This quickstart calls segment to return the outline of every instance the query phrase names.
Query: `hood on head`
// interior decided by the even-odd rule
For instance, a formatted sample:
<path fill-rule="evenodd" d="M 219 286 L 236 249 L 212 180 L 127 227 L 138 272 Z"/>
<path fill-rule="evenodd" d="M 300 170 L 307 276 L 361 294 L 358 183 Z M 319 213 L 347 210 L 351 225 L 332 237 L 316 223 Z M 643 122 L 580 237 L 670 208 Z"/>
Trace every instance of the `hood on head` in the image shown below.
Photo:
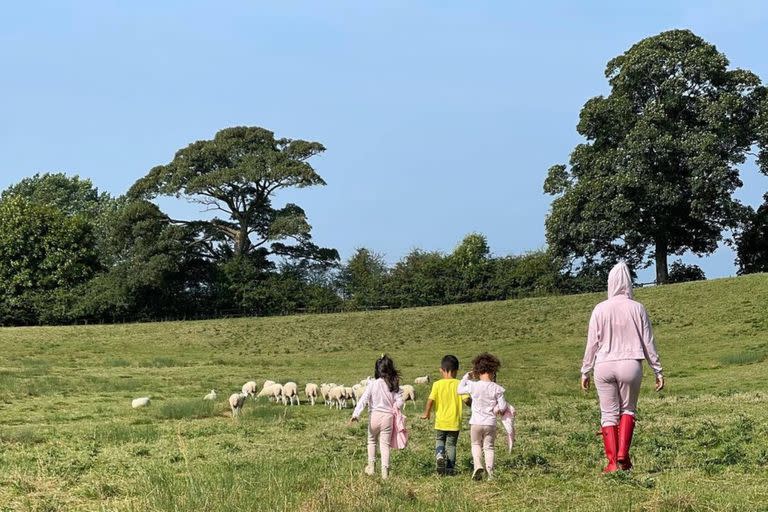
<path fill-rule="evenodd" d="M 622 261 L 614 266 L 609 273 L 608 280 L 607 295 L 609 299 L 619 295 L 623 295 L 631 299 L 633 298 L 632 283 L 632 279 L 630 271 L 626 263 Z"/>

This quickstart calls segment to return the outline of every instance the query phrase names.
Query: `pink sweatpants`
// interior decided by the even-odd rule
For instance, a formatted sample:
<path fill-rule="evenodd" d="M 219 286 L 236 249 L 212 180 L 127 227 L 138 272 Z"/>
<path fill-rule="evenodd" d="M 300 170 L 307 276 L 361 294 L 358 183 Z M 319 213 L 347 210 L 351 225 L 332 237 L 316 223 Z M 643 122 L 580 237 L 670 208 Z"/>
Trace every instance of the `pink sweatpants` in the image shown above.
<path fill-rule="evenodd" d="M 600 402 L 601 416 L 601 426 L 607 426 L 618 425 L 621 414 L 635 415 L 637 407 L 637 402 L 642 379 L 642 360 L 619 360 L 597 363 L 594 370 L 595 384 Z"/>
<path fill-rule="evenodd" d="M 376 457 L 376 440 L 378 439 L 381 456 L 381 466 L 385 468 L 389 468 L 390 454 L 390 446 L 393 424 L 393 414 L 375 411 L 371 413 L 368 428 L 368 442 L 367 447 L 369 464 L 374 464 Z"/>
<path fill-rule="evenodd" d="M 485 468 L 488 473 L 493 473 L 495 455 L 494 448 L 496 434 L 496 426 L 476 425 L 470 425 L 471 450 L 473 458 L 474 469 L 483 468 L 481 454 L 485 456 Z"/>

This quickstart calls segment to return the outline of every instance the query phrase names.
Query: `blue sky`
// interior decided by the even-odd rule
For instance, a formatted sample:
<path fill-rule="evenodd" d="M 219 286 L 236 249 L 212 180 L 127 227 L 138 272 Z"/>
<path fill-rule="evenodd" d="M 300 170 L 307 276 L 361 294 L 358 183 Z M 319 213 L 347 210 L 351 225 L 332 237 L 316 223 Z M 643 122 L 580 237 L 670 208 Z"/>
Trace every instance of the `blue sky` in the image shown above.
<path fill-rule="evenodd" d="M 544 219 L 552 199 L 541 192 L 547 167 L 565 161 L 579 138 L 575 131 L 579 111 L 588 98 L 607 92 L 604 64 L 640 39 L 673 28 L 689 28 L 725 52 L 733 66 L 751 69 L 768 82 L 768 32 L 764 30 L 768 9 L 762 2 L 650 1 L 640 3 L 551 1 L 527 2 L 487 1 L 299 1 L 285 2 L 119 1 L 9 2 L 0 21 L 0 189 L 36 172 L 62 171 L 90 178 L 100 188 L 118 196 L 153 166 L 170 161 L 177 149 L 232 125 L 259 125 L 281 136 L 320 141 L 329 149 L 313 163 L 329 186 L 286 193 L 277 199 L 297 202 L 307 210 L 317 243 L 338 248 L 345 259 L 360 245 L 374 249 L 394 262 L 413 248 L 450 251 L 464 235 L 475 230 L 486 234 L 495 254 L 517 253 L 544 247 Z M 739 198 L 755 206 L 768 188 L 768 179 L 747 165 Z M 711 278 L 734 274 L 733 252 L 724 249 L 698 262 Z M 176 200 L 162 200 L 162 207 L 174 216 L 195 217 L 198 207 Z"/>

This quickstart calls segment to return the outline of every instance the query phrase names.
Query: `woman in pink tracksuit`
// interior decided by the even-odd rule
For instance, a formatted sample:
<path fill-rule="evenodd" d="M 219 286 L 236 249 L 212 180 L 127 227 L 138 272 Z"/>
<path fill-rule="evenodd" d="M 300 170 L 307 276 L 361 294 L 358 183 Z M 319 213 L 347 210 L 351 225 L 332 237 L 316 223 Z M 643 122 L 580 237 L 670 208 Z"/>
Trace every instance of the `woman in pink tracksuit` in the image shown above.
<path fill-rule="evenodd" d="M 655 345 L 650 321 L 645 306 L 633 300 L 632 281 L 629 269 L 623 261 L 612 267 L 608 279 L 608 299 L 597 305 L 593 310 L 589 324 L 587 344 L 583 361 L 581 383 L 582 389 L 588 390 L 590 382 L 590 372 L 594 369 L 595 384 L 599 397 L 601 413 L 601 430 L 608 464 L 602 472 L 632 469 L 629 453 L 635 422 L 637 403 L 642 377 L 642 359 L 646 360 L 656 375 L 656 392 L 664 387 L 662 369 Z"/>

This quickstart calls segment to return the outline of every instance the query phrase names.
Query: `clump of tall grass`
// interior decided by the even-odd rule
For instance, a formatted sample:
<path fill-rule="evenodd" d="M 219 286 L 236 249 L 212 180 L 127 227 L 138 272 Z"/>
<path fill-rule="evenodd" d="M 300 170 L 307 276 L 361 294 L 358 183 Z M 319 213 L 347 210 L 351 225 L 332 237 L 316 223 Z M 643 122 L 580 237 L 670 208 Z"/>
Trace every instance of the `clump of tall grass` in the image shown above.
<path fill-rule="evenodd" d="M 194 419 L 211 417 L 215 415 L 215 405 L 212 401 L 197 399 L 175 399 L 162 404 L 158 410 L 157 414 L 160 419 Z"/>
<path fill-rule="evenodd" d="M 719 359 L 720 363 L 724 365 L 744 365 L 762 362 L 768 354 L 764 352 L 752 351 L 744 351 L 742 352 L 734 353 L 723 356 Z"/>

